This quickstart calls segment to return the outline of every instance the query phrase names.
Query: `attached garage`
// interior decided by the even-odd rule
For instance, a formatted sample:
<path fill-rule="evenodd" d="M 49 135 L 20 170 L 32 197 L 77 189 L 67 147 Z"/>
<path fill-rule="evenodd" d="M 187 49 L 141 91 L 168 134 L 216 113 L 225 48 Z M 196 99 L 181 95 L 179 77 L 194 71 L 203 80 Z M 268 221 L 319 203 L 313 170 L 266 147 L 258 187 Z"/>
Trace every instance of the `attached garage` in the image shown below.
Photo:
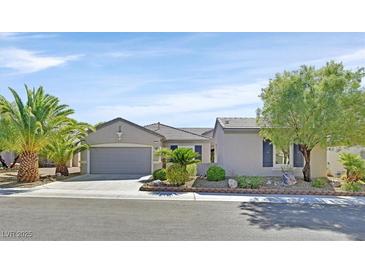
<path fill-rule="evenodd" d="M 96 130 L 88 135 L 85 142 L 90 145 L 90 148 L 81 152 L 81 174 L 101 174 L 122 175 L 127 178 L 149 175 L 153 173 L 153 171 L 161 166 L 160 160 L 154 155 L 154 151 L 161 147 L 164 136 L 126 120 L 121 118 L 117 118 L 96 126 Z M 110 176 L 113 178 L 118 176 Z"/>
<path fill-rule="evenodd" d="M 152 151 L 151 147 L 92 147 L 90 150 L 89 161 L 90 159 L 90 174 L 117 174 L 140 175 L 147 175 L 152 173 Z"/>

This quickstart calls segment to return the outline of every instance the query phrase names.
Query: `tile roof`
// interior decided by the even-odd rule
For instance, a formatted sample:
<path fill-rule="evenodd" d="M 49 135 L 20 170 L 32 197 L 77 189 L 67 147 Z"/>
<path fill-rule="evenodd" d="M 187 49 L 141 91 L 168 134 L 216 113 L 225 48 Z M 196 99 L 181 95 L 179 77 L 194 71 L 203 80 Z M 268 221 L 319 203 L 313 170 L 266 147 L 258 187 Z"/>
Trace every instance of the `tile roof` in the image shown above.
<path fill-rule="evenodd" d="M 117 122 L 124 122 L 141 129 L 149 133 L 156 135 L 160 137 L 165 137 L 157 132 L 150 130 L 147 128 L 134 123 L 120 117 L 118 117 L 109 121 L 98 124 L 95 128 L 97 130 L 101 129 L 102 128 Z M 92 132 L 90 131 L 89 131 L 90 133 Z"/>
<path fill-rule="evenodd" d="M 145 128 L 149 130 L 151 130 L 159 134 L 164 136 L 166 140 L 207 140 L 209 139 L 205 137 L 182 129 L 176 128 L 160 123 L 153 123 L 155 124 L 146 125 Z"/>
<path fill-rule="evenodd" d="M 242 117 L 218 117 L 217 120 L 223 128 L 228 129 L 250 129 L 250 128 L 254 129 L 258 129 L 260 128 L 258 124 L 256 122 L 256 118 Z"/>
<path fill-rule="evenodd" d="M 195 134 L 196 134 L 205 136 L 206 132 L 207 134 L 208 132 L 213 130 L 213 128 L 199 127 L 194 127 L 192 128 L 178 128 Z"/>

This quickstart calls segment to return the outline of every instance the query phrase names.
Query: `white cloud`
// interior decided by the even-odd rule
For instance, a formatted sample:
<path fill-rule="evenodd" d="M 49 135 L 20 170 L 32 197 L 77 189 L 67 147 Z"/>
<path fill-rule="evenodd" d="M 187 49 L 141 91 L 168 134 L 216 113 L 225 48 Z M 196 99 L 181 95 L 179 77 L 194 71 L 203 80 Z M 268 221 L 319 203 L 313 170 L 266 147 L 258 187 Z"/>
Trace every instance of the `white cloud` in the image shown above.
<path fill-rule="evenodd" d="M 30 73 L 42 70 L 53 67 L 59 66 L 71 61 L 78 59 L 81 55 L 55 56 L 47 56 L 39 54 L 39 53 L 21 49 L 13 48 L 6 49 L 0 49 L 0 67 L 14 70 L 21 73 Z"/>
<path fill-rule="evenodd" d="M 345 62 L 361 61 L 365 61 L 365 49 L 361 49 L 348 54 L 342 55 L 334 58 L 334 59 Z"/>
<path fill-rule="evenodd" d="M 102 119 L 106 120 L 114 118 L 118 116 L 124 117 L 133 121 L 148 121 L 152 118 L 159 119 L 158 117 L 166 117 L 160 121 L 172 120 L 169 118 L 179 119 L 185 122 L 189 122 L 194 126 L 194 122 L 188 117 L 195 117 L 209 113 L 213 120 L 218 116 L 225 115 L 226 112 L 234 114 L 229 110 L 234 109 L 238 116 L 244 113 L 237 110 L 249 107 L 253 110 L 250 116 L 255 116 L 254 110 L 260 104 L 261 100 L 258 96 L 267 82 L 258 82 L 256 83 L 221 87 L 207 90 L 203 90 L 196 92 L 184 92 L 165 95 L 161 94 L 153 96 L 144 97 L 142 102 L 135 105 L 129 104 L 102 106 L 96 108 L 90 115 L 98 119 Z"/>
<path fill-rule="evenodd" d="M 18 33 L 8 32 L 0 32 L 0 39 L 8 39 L 16 36 L 17 34 Z"/>
<path fill-rule="evenodd" d="M 301 62 L 304 64 L 308 64 L 321 65 L 329 61 L 330 60 L 334 60 L 338 62 L 342 62 L 346 65 L 362 65 L 365 61 L 365 49 L 359 49 L 348 53 L 340 55 L 327 57 L 328 58 L 319 58 L 321 59 L 310 60 L 306 62 Z"/>

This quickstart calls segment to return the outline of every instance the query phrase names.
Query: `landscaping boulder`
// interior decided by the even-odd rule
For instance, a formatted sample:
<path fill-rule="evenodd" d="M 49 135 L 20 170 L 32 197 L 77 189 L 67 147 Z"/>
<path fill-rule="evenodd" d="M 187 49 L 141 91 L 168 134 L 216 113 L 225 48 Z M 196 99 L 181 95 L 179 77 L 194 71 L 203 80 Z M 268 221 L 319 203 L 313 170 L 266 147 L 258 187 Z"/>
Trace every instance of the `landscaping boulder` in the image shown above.
<path fill-rule="evenodd" d="M 230 179 L 229 178 L 228 183 L 229 188 L 237 188 L 238 184 L 236 180 L 232 179 Z"/>
<path fill-rule="evenodd" d="M 295 176 L 293 174 L 285 173 L 284 173 L 282 177 L 282 181 L 284 185 L 293 185 L 297 183 Z"/>
<path fill-rule="evenodd" d="M 144 176 L 138 179 L 139 182 L 149 182 L 153 180 L 153 176 L 151 175 L 146 175 L 148 176 Z"/>
<path fill-rule="evenodd" d="M 163 182 L 160 180 L 155 180 L 151 182 L 155 185 L 159 185 Z"/>

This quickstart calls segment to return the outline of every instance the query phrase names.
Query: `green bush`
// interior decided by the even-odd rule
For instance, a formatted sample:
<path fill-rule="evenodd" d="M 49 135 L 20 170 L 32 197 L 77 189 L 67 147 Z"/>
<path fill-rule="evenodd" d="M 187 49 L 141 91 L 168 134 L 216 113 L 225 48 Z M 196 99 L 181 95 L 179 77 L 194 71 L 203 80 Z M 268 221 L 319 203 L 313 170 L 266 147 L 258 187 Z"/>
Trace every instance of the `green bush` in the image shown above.
<path fill-rule="evenodd" d="M 222 167 L 216 166 L 212 166 L 208 168 L 207 173 L 207 180 L 210 181 L 220 181 L 225 179 L 225 171 Z"/>
<path fill-rule="evenodd" d="M 341 153 L 340 156 L 340 160 L 346 170 L 346 181 L 350 181 L 355 182 L 360 180 L 364 178 L 365 174 L 365 160 L 363 160 L 360 156 L 360 155 L 348 153 Z"/>
<path fill-rule="evenodd" d="M 316 179 L 311 182 L 311 186 L 317 188 L 322 188 L 326 186 L 327 184 L 327 180 L 324 178 L 318 178 Z"/>
<path fill-rule="evenodd" d="M 256 189 L 261 187 L 264 183 L 264 178 L 259 176 L 239 176 L 235 178 L 238 183 L 238 187 L 240 188 L 243 188 Z"/>
<path fill-rule="evenodd" d="M 362 181 L 357 181 L 355 182 L 351 181 L 347 181 L 342 183 L 341 188 L 346 191 L 354 192 L 358 192 L 362 190 Z"/>
<path fill-rule="evenodd" d="M 162 169 L 164 168 L 156 170 L 153 173 L 153 179 L 155 180 L 159 180 L 163 181 L 166 180 L 167 176 L 166 178 L 166 169 Z"/>
<path fill-rule="evenodd" d="M 187 169 L 189 176 L 193 177 L 197 175 L 197 164 L 191 164 L 187 166 Z"/>
<path fill-rule="evenodd" d="M 178 164 L 173 164 L 167 168 L 166 173 L 167 179 L 170 184 L 175 186 L 179 186 L 184 184 L 188 181 L 190 177 L 188 172 L 185 168 L 185 167 Z"/>
<path fill-rule="evenodd" d="M 172 151 L 169 161 L 175 164 L 178 164 L 185 167 L 191 164 L 198 163 L 201 161 L 199 160 L 197 160 L 199 156 L 199 154 L 193 151 L 193 150 L 189 148 L 185 148 L 181 147 L 183 148 L 178 148 Z"/>

